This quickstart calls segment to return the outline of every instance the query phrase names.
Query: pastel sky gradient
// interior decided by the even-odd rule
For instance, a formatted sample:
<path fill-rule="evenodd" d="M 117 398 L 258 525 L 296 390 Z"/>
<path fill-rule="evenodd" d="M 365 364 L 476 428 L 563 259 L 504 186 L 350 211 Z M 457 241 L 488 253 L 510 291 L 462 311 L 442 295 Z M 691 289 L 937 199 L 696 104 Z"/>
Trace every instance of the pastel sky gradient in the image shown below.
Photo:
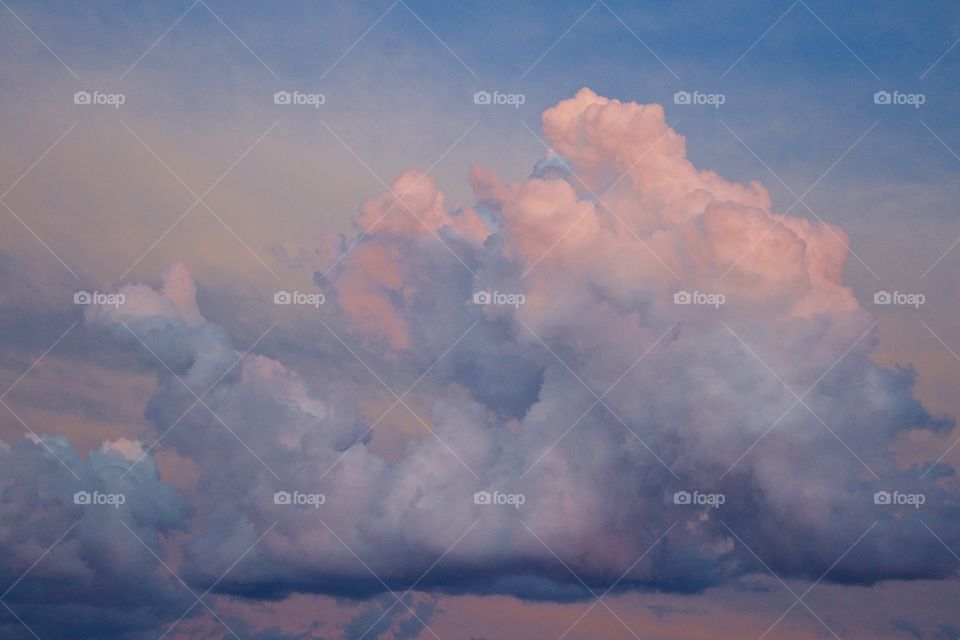
<path fill-rule="evenodd" d="M 1 0 L 0 33 L 0 626 L 2 638 L 380 640 L 958 638 L 960 546 L 960 427 L 960 223 L 959 6 L 936 2 L 556 2 L 25 2 Z M 277 91 L 324 94 L 321 106 L 275 104 Z M 124 95 L 122 106 L 74 104 L 77 91 Z M 477 491 L 523 496 L 521 506 L 476 504 Z M 675 502 L 683 491 L 724 496 L 719 508 Z M 120 507 L 76 503 L 83 491 L 123 496 Z M 319 506 L 277 504 L 283 491 L 324 496 Z M 79 291 L 123 296 L 121 305 L 74 303 Z M 882 491 L 924 498 L 921 506 L 876 504 Z M 517 105 L 475 103 L 482 91 L 523 96 Z M 517 304 L 476 304 L 481 291 L 523 296 Z M 678 304 L 685 292 L 723 296 L 718 305 Z M 922 104 L 883 104 L 876 92 L 922 97 Z M 722 105 L 684 104 L 678 94 L 722 96 Z M 311 304 L 275 304 L 280 291 L 310 295 Z M 923 302 L 881 305 L 883 291 Z"/>

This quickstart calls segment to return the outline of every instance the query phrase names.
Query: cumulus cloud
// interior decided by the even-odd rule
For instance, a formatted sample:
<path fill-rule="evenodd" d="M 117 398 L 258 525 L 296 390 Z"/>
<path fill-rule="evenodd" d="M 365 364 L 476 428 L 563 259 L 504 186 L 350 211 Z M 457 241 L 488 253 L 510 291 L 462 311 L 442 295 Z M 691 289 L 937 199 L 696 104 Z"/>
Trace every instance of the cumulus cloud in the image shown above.
<path fill-rule="evenodd" d="M 359 242 L 325 241 L 315 281 L 328 297 L 322 309 L 285 309 L 309 314 L 321 355 L 320 376 L 303 376 L 276 357 L 241 353 L 224 330 L 204 317 L 196 302 L 196 286 L 185 266 L 170 267 L 159 290 L 137 284 L 124 285 L 125 305 L 88 307 L 87 326 L 140 352 L 161 382 L 147 409 L 162 444 L 192 462 L 200 475 L 189 515 L 137 519 L 130 525 L 148 533 L 180 525 L 184 574 L 190 582 L 245 597 L 276 597 L 299 591 L 358 597 L 407 588 L 573 600 L 588 595 L 583 587 L 695 591 L 762 569 L 744 543 L 782 577 L 818 577 L 863 585 L 886 579 L 945 577 L 949 571 L 937 542 L 908 509 L 874 505 L 875 491 L 923 492 L 923 520 L 949 543 L 960 543 L 952 469 L 942 466 L 924 480 L 896 463 L 895 438 L 907 431 L 948 429 L 951 421 L 931 416 L 913 396 L 914 373 L 908 368 L 886 369 L 872 362 L 874 322 L 842 280 L 847 238 L 839 228 L 776 213 L 762 184 L 739 185 L 691 165 L 683 137 L 667 126 L 661 106 L 618 102 L 584 89 L 543 113 L 543 132 L 554 153 L 525 180 L 507 181 L 481 166 L 470 170 L 476 205 L 449 211 L 434 179 L 413 170 L 362 204 L 356 222 Z M 388 429 L 401 413 L 424 428 L 393 458 L 378 452 L 371 435 Z M 152 456 L 128 442 L 111 444 L 95 455 L 147 472 Z M 721 508 L 673 504 L 677 490 L 725 494 Z M 523 494 L 522 506 L 474 504 L 477 491 Z M 680 291 L 723 294 L 720 307 L 674 304 Z M 472 304 L 478 291 L 524 295 L 522 305 Z M 276 491 L 324 496 L 320 506 L 275 503 Z M 379 395 L 393 408 L 381 420 L 367 416 Z M 155 481 L 143 487 L 153 504 L 170 489 Z M 855 549 L 834 567 L 834 562 L 863 535 Z"/>
<path fill-rule="evenodd" d="M 15 617 L 29 620 L 32 631 L 42 637 L 61 638 L 65 632 L 90 638 L 111 637 L 119 631 L 134 639 L 185 610 L 190 603 L 187 592 L 170 581 L 157 560 L 144 550 L 144 543 L 159 553 L 161 537 L 174 534 L 186 523 L 190 508 L 173 488 L 161 482 L 153 459 L 144 455 L 141 443 L 125 440 L 108 442 L 82 459 L 66 437 L 29 438 L 23 437 L 8 445 L 0 443 L 0 545 L 4 550 L 0 573 L 5 592 L 2 596 L 9 609 L 3 608 L 0 623 L 5 638 L 34 637 Z M 97 496 L 123 496 L 118 506 L 97 502 Z M 133 470 L 129 466 L 136 457 L 142 460 Z M 139 540 L 124 527 L 137 532 Z"/>

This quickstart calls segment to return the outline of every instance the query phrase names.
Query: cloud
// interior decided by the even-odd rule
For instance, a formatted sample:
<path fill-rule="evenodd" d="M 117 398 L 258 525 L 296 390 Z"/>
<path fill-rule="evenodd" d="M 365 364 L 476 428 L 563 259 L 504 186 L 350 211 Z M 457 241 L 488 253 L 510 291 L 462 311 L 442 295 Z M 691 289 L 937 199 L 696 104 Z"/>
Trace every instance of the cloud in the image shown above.
<path fill-rule="evenodd" d="M 5 551 L 0 567 L 4 602 L 41 637 L 60 638 L 65 631 L 90 638 L 109 637 L 120 629 L 131 638 L 186 610 L 190 603 L 185 590 L 172 583 L 156 559 L 144 550 L 143 543 L 160 553 L 162 536 L 176 533 L 186 523 L 190 507 L 171 487 L 161 482 L 154 461 L 148 456 L 126 474 L 132 460 L 142 455 L 142 445 L 129 441 L 105 442 L 99 451 L 92 451 L 84 461 L 65 437 L 28 438 L 23 437 L 8 445 L 0 442 L 0 543 Z M 33 637 L 6 608 L 0 617 L 4 638 Z M 76 503 L 76 493 L 124 496 L 122 505 Z M 124 525 L 137 532 L 139 541 Z"/>
<path fill-rule="evenodd" d="M 403 604 L 388 596 L 366 605 L 343 626 L 343 636 L 349 640 L 359 640 L 364 637 L 379 638 L 387 640 L 405 640 L 414 637 L 428 625 L 436 606 L 436 600 L 419 594 L 420 596 L 405 598 Z"/>
<path fill-rule="evenodd" d="M 469 171 L 477 205 L 449 211 L 433 178 L 414 171 L 402 174 L 389 191 L 364 200 L 356 221 L 358 243 L 325 241 L 315 281 L 328 297 L 322 308 L 287 306 L 281 311 L 306 315 L 318 357 L 317 376 L 301 375 L 276 355 L 243 354 L 221 327 L 205 318 L 196 302 L 196 285 L 184 265 L 170 267 L 159 290 L 135 283 L 122 286 L 124 305 L 87 307 L 87 327 L 139 353 L 161 382 L 146 411 L 163 444 L 191 462 L 200 474 L 190 514 L 135 519 L 131 527 L 148 535 L 176 526 L 185 580 L 223 593 L 269 599 L 300 591 L 363 598 L 391 589 L 515 595 L 525 598 L 574 600 L 609 587 L 694 592 L 762 569 L 753 552 L 780 576 L 865 584 L 891 579 L 942 578 L 949 574 L 941 548 L 910 509 L 873 504 L 876 490 L 925 494 L 922 517 L 949 545 L 960 542 L 952 469 L 944 466 L 924 480 L 897 465 L 894 441 L 906 431 L 949 429 L 951 421 L 930 415 L 913 396 L 914 372 L 874 364 L 873 320 L 842 280 L 847 238 L 837 227 L 776 213 L 762 184 L 735 184 L 688 161 L 684 138 L 666 125 L 661 106 L 624 103 L 584 90 L 543 113 L 543 133 L 556 154 L 528 179 L 509 183 L 481 166 Z M 410 415 L 423 434 L 406 438 L 399 457 L 380 455 L 375 437 Z M 138 447 L 126 441 L 96 454 L 146 472 L 152 457 L 131 464 Z M 676 491 L 724 494 L 722 507 L 673 504 Z M 674 304 L 680 291 L 724 295 L 720 306 Z M 478 291 L 523 295 L 523 304 L 472 304 Z M 277 491 L 323 496 L 323 503 L 276 504 Z M 509 504 L 475 504 L 478 490 L 498 495 Z M 155 481 L 149 495 L 168 495 Z"/>

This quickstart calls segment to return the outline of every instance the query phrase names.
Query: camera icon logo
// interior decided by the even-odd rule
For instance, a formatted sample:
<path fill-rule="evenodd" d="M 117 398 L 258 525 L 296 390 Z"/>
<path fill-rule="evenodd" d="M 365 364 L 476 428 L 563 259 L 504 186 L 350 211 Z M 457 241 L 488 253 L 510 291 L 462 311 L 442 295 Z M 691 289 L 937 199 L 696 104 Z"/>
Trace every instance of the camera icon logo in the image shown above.
<path fill-rule="evenodd" d="M 479 305 L 486 305 L 491 304 L 492 300 L 492 296 L 490 292 L 486 291 L 480 291 L 473 294 L 473 303 Z"/>
<path fill-rule="evenodd" d="M 685 291 L 681 291 L 674 293 L 673 298 L 674 304 L 687 305 L 692 304 L 692 293 Z"/>
<path fill-rule="evenodd" d="M 73 498 L 74 504 L 81 505 L 90 505 L 92 502 L 92 496 L 90 492 L 84 491 L 79 491 L 74 493 Z"/>
<path fill-rule="evenodd" d="M 473 100 L 474 104 L 479 105 L 488 105 L 492 103 L 492 96 L 490 92 L 486 91 L 478 91 L 473 94 Z"/>
<path fill-rule="evenodd" d="M 691 104 L 691 94 L 686 91 L 677 91 L 673 96 L 673 100 L 674 104 L 681 105 L 687 105 Z"/>
<path fill-rule="evenodd" d="M 81 305 L 88 305 L 92 303 L 92 297 L 90 293 L 85 291 L 79 291 L 74 294 L 73 301 L 74 299 L 74 304 Z"/>
<path fill-rule="evenodd" d="M 874 504 L 881 505 L 887 505 L 891 504 L 892 497 L 890 493 L 886 491 L 879 491 L 874 493 Z"/>
<path fill-rule="evenodd" d="M 92 97 L 90 93 L 86 91 L 78 91 L 73 94 L 73 100 L 74 104 L 79 105 L 88 105 L 92 103 Z"/>
<path fill-rule="evenodd" d="M 281 505 L 288 505 L 292 503 L 292 496 L 290 492 L 284 491 L 278 491 L 274 493 L 273 500 L 274 504 Z"/>
<path fill-rule="evenodd" d="M 288 105 L 292 103 L 292 96 L 290 92 L 284 91 L 279 91 L 274 93 L 273 98 L 274 104 L 281 105 Z"/>
<path fill-rule="evenodd" d="M 687 505 L 691 504 L 692 497 L 690 493 L 691 492 L 683 491 L 674 492 L 673 499 L 674 504 L 683 505 Z"/>
<path fill-rule="evenodd" d="M 889 292 L 885 291 L 879 291 L 874 294 L 874 304 L 881 305 L 888 305 L 892 303 L 892 296 Z"/>
<path fill-rule="evenodd" d="M 479 491 L 473 494 L 473 498 L 474 504 L 479 505 L 488 505 L 492 504 L 492 494 L 487 491 Z"/>
<path fill-rule="evenodd" d="M 874 93 L 873 96 L 873 100 L 874 104 L 881 105 L 887 105 L 891 104 L 892 98 L 891 93 L 882 90 Z"/>
<path fill-rule="evenodd" d="M 292 296 L 290 292 L 284 291 L 278 291 L 274 293 L 273 300 L 274 304 L 283 305 L 288 305 L 292 303 Z"/>

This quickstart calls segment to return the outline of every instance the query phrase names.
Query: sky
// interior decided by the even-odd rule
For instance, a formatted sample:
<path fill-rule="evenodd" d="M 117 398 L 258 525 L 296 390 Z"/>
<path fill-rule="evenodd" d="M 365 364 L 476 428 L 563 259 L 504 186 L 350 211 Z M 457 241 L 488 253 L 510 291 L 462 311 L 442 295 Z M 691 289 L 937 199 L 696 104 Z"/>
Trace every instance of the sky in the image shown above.
<path fill-rule="evenodd" d="M 15 639 L 435 640 L 957 638 L 960 552 L 960 398 L 960 248 L 959 5 L 937 2 L 418 2 L 0 2 L 0 636 Z"/>

